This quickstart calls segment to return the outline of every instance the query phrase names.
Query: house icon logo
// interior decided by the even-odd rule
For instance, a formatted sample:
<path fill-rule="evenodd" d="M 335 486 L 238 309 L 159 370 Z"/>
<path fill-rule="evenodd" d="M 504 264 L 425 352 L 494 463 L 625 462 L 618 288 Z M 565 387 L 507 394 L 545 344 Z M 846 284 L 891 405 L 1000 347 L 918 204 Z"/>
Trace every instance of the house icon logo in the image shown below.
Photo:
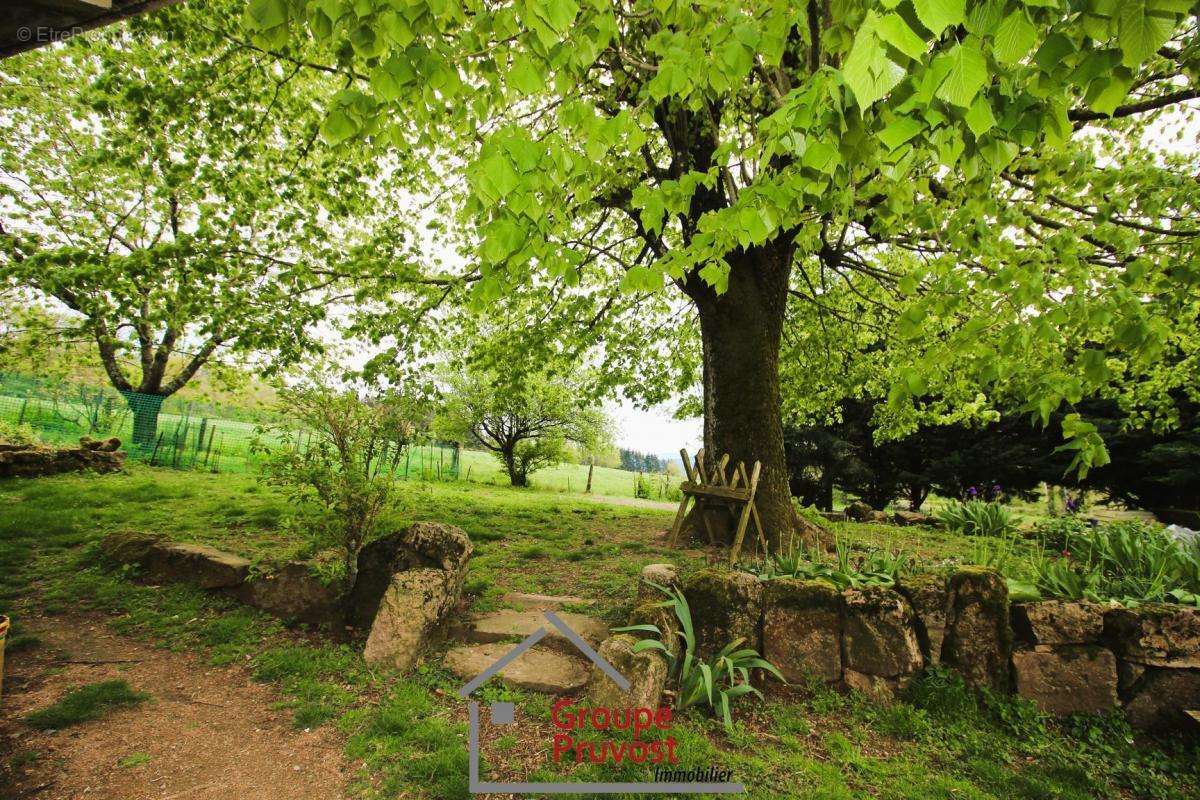
<path fill-rule="evenodd" d="M 524 794 L 563 794 L 585 792 L 595 794 L 637 793 L 656 794 L 733 794 L 746 792 L 743 784 L 722 782 L 674 782 L 662 781 L 594 783 L 548 782 L 504 782 L 482 781 L 480 777 L 480 704 L 469 697 L 481 686 L 549 634 L 549 628 L 541 626 L 458 690 L 459 696 L 469 701 L 469 791 L 474 794 L 493 793 Z M 629 691 L 630 681 L 604 659 L 576 632 L 551 611 L 542 611 L 547 622 L 563 636 L 584 656 L 607 675 L 622 691 Z M 515 705 L 510 702 L 495 702 L 488 705 L 492 724 L 501 725 L 515 724 Z"/>

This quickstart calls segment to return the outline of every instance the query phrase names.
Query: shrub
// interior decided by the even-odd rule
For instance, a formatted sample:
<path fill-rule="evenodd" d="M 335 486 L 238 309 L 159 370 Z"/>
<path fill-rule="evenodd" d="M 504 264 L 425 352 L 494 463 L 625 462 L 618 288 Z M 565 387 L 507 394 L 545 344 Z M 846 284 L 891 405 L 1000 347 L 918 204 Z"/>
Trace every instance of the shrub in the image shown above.
<path fill-rule="evenodd" d="M 0 419 L 0 442 L 16 445 L 25 446 L 40 444 L 41 440 L 36 431 L 29 424 L 19 424 Z"/>
<path fill-rule="evenodd" d="M 302 430 L 274 429 L 281 444 L 272 447 L 262 444 L 261 436 L 254 449 L 267 455 L 262 471 L 268 483 L 288 488 L 297 507 L 315 505 L 317 510 L 302 517 L 303 529 L 311 539 L 314 550 L 332 546 L 338 549 L 342 559 L 343 579 L 347 586 L 353 586 L 359 552 L 376 535 L 379 518 L 394 496 L 396 466 L 415 435 L 414 405 L 397 394 L 364 399 L 353 393 L 313 382 L 280 390 L 282 410 L 286 416 L 301 423 Z"/>
<path fill-rule="evenodd" d="M 1008 509 L 998 502 L 987 502 L 980 500 L 970 500 L 965 502 L 951 501 L 937 516 L 946 526 L 952 532 L 967 536 L 1002 536 L 1016 529 L 1016 519 Z"/>
<path fill-rule="evenodd" d="M 671 598 L 657 605 L 672 608 L 679 623 L 679 634 L 682 640 L 682 652 L 677 656 L 662 642 L 663 632 L 656 626 L 647 624 L 615 628 L 613 632 L 638 632 L 653 633 L 658 639 L 643 639 L 634 646 L 634 653 L 652 649 L 662 652 L 670 664 L 670 676 L 677 683 L 676 708 L 681 710 L 702 704 L 721 713 L 726 730 L 731 730 L 733 726 L 730 710 L 732 702 L 747 694 L 763 695 L 751 684 L 750 671 L 756 669 L 767 671 L 782 681 L 783 677 L 773 665 L 761 657 L 755 649 L 741 646 L 745 640 L 740 636 L 707 661 L 700 660 L 696 653 L 696 640 L 689 606 L 683 593 L 675 587 L 654 586 Z"/>

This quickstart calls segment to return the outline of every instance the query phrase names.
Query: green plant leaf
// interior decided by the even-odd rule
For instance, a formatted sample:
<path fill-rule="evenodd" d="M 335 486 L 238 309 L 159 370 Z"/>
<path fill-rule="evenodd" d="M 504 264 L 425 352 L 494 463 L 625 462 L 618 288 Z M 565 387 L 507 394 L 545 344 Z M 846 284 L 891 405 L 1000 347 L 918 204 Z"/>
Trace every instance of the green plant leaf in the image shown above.
<path fill-rule="evenodd" d="M 947 27 L 962 24 L 965 18 L 965 0 L 912 0 L 918 18 L 924 26 L 936 36 L 942 33 Z"/>
<path fill-rule="evenodd" d="M 949 52 L 938 58 L 943 59 L 948 66 L 947 77 L 937 91 L 937 96 L 941 99 L 959 106 L 966 107 L 970 105 L 982 87 L 987 83 L 988 77 L 986 60 L 978 48 L 964 44 L 958 44 Z"/>
<path fill-rule="evenodd" d="M 1018 8 L 1005 17 L 996 31 L 993 42 L 993 55 L 999 63 L 1006 65 L 1015 64 L 1026 56 L 1036 42 L 1037 30 L 1029 20 L 1025 11 Z"/>
<path fill-rule="evenodd" d="M 982 136 L 995 126 L 996 121 L 989 102 L 986 96 L 979 96 L 973 102 L 965 118 L 969 128 L 977 138 Z"/>
<path fill-rule="evenodd" d="M 911 58 L 919 60 L 925 53 L 927 49 L 926 42 L 911 29 L 906 21 L 899 15 L 895 13 L 889 13 L 878 19 L 877 30 L 880 37 L 898 50 Z"/>
<path fill-rule="evenodd" d="M 1136 66 L 1151 56 L 1170 38 L 1176 23 L 1174 16 L 1167 12 L 1153 9 L 1147 0 L 1122 0 L 1118 18 L 1118 39 L 1123 55 L 1123 65 L 1130 67 Z"/>

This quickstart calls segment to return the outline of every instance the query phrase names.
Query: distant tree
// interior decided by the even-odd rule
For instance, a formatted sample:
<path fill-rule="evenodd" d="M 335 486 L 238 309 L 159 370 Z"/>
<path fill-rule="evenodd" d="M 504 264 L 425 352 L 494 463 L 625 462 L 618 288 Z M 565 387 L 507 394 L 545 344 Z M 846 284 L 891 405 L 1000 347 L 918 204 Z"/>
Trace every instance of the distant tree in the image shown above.
<path fill-rule="evenodd" d="M 531 473 L 559 463 L 566 457 L 568 441 L 588 450 L 601 448 L 610 437 L 610 423 L 604 413 L 586 401 L 576 380 L 548 375 L 524 375 L 516 382 L 490 372 L 474 371 L 452 377 L 448 382 L 446 398 L 436 426 L 446 438 L 469 442 L 492 452 L 502 464 L 513 486 L 527 487 Z"/>
<path fill-rule="evenodd" d="M 67 312 L 28 330 L 55 342 L 86 342 L 98 355 L 108 382 L 126 398 L 134 414 L 133 440 L 143 446 L 154 441 L 159 407 L 212 361 L 268 353 L 267 370 L 319 348 L 309 329 L 323 318 L 355 254 L 360 232 L 350 210 L 365 208 L 363 174 L 370 166 L 337 156 L 313 141 L 323 118 L 314 103 L 335 89 L 332 76 L 288 66 L 227 38 L 242 4 L 222 1 L 181 6 L 5 61 L 0 73 L 0 287 L 54 303 Z"/>
<path fill-rule="evenodd" d="M 665 462 L 658 456 L 653 454 L 645 453 L 624 448 L 620 448 L 620 459 L 621 469 L 634 472 L 658 473 L 665 471 Z"/>
<path fill-rule="evenodd" d="M 1114 401 L 1092 402 L 1085 406 L 1085 416 L 1099 427 L 1113 457 L 1111 463 L 1090 473 L 1083 485 L 1103 492 L 1111 498 L 1131 507 L 1153 511 L 1164 519 L 1172 517 L 1171 509 L 1200 512 L 1200 402 L 1180 398 L 1178 422 L 1169 429 L 1135 428 L 1128 426 L 1126 416 Z M 1196 527 L 1193 520 L 1188 527 Z"/>
<path fill-rule="evenodd" d="M 1014 411 L 993 422 L 924 426 L 902 439 L 880 439 L 874 417 L 876 404 L 849 400 L 841 405 L 839 420 L 830 424 L 787 427 L 785 442 L 793 491 L 804 503 L 830 510 L 835 486 L 879 509 L 903 496 L 914 511 L 920 508 L 932 490 L 945 497 L 966 498 L 971 489 L 995 495 L 1032 497 L 1041 482 L 1063 480 L 1071 457 L 1056 450 L 1059 420 L 1054 420 L 1048 430 L 1032 424 L 1026 416 Z"/>

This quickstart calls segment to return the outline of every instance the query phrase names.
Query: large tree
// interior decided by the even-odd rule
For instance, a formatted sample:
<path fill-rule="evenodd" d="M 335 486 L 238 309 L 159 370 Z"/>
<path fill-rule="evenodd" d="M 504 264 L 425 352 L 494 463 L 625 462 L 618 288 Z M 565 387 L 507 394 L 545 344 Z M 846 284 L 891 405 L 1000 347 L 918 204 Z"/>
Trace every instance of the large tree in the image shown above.
<path fill-rule="evenodd" d="M 986 388 L 1000 381 L 1044 416 L 1108 376 L 1110 354 L 1135 370 L 1169 338 L 1171 310 L 1195 300 L 1196 185 L 1170 162 L 1126 159 L 1138 117 L 1197 97 L 1195 27 L 1190 3 L 1178 1 L 887 0 L 864 2 L 598 0 L 582 5 L 573 0 L 365 3 L 352 0 L 250 0 L 247 20 L 260 47 L 285 50 L 311 37 L 325 42 L 352 86 L 331 103 L 323 131 L 328 139 L 427 152 L 431 178 L 460 188 L 460 219 L 470 226 L 476 259 L 460 276 L 476 304 L 499 306 L 532 293 L 555 298 L 535 315 L 542 321 L 563 304 L 585 340 L 613 318 L 619 350 L 613 369 L 640 380 L 647 373 L 622 362 L 627 298 L 659 296 L 669 286 L 692 308 L 698 324 L 707 451 L 764 463 L 758 503 L 769 535 L 779 541 L 797 521 L 790 504 L 781 425 L 780 346 L 797 307 L 845 315 L 866 281 L 884 287 L 898 336 L 933 344 L 889 387 L 898 413 L 914 397 L 945 393 L 955 403 L 967 382 Z M 1074 418 L 1066 428 L 1083 467 L 1104 457 L 1096 432 Z M 651 368 L 650 394 L 678 380 L 669 353 Z M 944 381 L 935 350 L 962 363 L 955 382 Z M 916 254 L 894 270 L 896 253 Z M 1035 371 L 1013 379 L 1026 361 Z"/>
<path fill-rule="evenodd" d="M 92 342 L 112 386 L 126 397 L 134 413 L 133 442 L 143 446 L 153 441 L 159 407 L 209 363 L 254 353 L 266 369 L 287 362 L 318 346 L 311 334 L 339 285 L 363 230 L 354 204 L 366 205 L 362 165 L 331 154 L 316 138 L 323 117 L 317 102 L 335 89 L 340 78 L 280 61 L 224 35 L 237 21 L 241 3 L 225 1 L 169 10 L 4 62 L 0 75 L 0 281 L 6 289 L 57 303 L 67 311 L 36 333 Z"/>

